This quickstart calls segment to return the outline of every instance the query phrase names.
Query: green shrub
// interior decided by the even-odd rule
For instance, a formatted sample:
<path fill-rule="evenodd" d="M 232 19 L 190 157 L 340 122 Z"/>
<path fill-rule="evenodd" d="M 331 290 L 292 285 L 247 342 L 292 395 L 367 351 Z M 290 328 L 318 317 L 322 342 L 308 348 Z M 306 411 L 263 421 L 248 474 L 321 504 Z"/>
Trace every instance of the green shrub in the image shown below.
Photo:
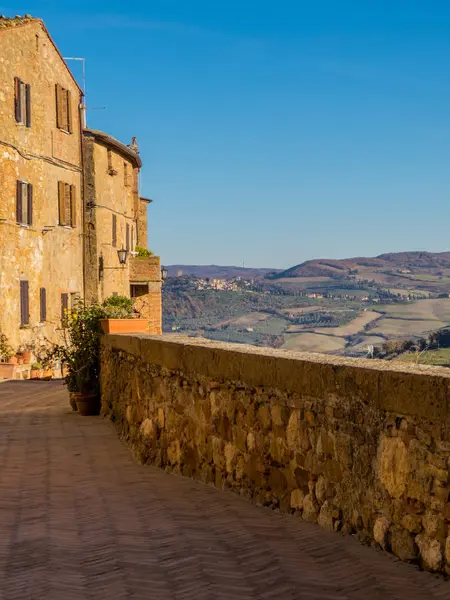
<path fill-rule="evenodd" d="M 136 251 L 138 255 L 138 257 L 149 257 L 154 255 L 154 253 L 152 251 L 139 246 L 136 246 L 135 252 Z"/>
<path fill-rule="evenodd" d="M 106 299 L 103 303 L 101 307 L 105 314 L 104 318 L 120 318 L 132 318 L 135 312 L 133 306 L 133 300 L 127 297 L 117 295 L 119 296 L 112 296 Z"/>
<path fill-rule="evenodd" d="M 5 360 L 5 361 L 14 356 L 14 352 L 12 348 L 9 344 L 9 343 L 8 339 L 6 335 L 0 331 L 0 359 Z"/>

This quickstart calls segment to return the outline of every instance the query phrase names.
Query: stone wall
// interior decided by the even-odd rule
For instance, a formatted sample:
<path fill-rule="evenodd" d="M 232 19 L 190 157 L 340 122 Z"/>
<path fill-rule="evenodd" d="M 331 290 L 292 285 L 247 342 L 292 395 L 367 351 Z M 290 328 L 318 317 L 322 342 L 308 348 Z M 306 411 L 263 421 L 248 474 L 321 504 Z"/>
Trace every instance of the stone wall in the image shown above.
<path fill-rule="evenodd" d="M 450 370 L 430 367 L 414 367 L 384 362 L 302 354 L 167 336 L 108 336 L 102 339 L 102 412 L 109 417 L 142 461 L 234 491 L 262 505 L 274 507 L 337 532 L 357 534 L 362 541 L 380 546 L 403 560 L 417 562 L 430 571 L 450 571 L 450 536 L 449 469 L 450 447 L 448 396 Z"/>
<path fill-rule="evenodd" d="M 160 257 L 156 256 L 142 257 L 137 256 L 130 259 L 130 283 L 135 291 L 135 307 L 140 312 L 142 317 L 148 319 L 149 325 L 148 330 L 150 334 L 162 334 L 162 313 L 161 272 Z"/>
<path fill-rule="evenodd" d="M 126 228 L 128 224 L 128 249 L 134 252 L 137 242 L 137 195 L 134 191 L 136 185 L 133 179 L 139 175 L 139 169 L 135 168 L 132 160 L 111 145 L 107 145 L 93 132 L 86 130 L 83 139 L 84 158 L 86 217 L 86 278 L 87 298 L 89 302 L 101 302 L 114 294 L 130 297 L 130 256 L 124 266 L 120 266 L 117 250 L 126 247 Z M 116 220 L 116 234 L 115 247 L 113 244 L 113 214 Z M 99 269 L 101 256 L 103 270 Z"/>
<path fill-rule="evenodd" d="M 40 21 L 27 21 L 17 25 L 0 28 L 0 296 L 0 327 L 7 336 L 14 350 L 27 347 L 36 348 L 47 340 L 60 341 L 61 309 L 61 293 L 83 295 L 82 175 L 80 119 L 79 108 L 81 92 Z M 60 226 L 58 214 L 58 181 L 73 185 L 75 189 L 76 218 L 75 227 Z M 16 188 L 18 179 L 33 186 L 33 217 L 31 226 L 18 224 L 16 217 Z M 71 91 L 72 132 L 68 133 L 57 128 L 55 84 Z M 15 121 L 15 76 L 30 86 L 30 127 Z M 30 324 L 20 328 L 20 280 L 28 281 Z M 43 323 L 40 318 L 40 288 L 46 288 L 47 318 Z"/>

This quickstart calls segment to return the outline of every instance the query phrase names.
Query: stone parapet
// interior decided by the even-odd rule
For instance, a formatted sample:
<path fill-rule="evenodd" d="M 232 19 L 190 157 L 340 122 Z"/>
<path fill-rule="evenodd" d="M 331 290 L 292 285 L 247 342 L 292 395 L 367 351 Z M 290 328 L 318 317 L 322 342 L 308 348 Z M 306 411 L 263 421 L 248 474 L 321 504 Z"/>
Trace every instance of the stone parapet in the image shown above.
<path fill-rule="evenodd" d="M 357 535 L 363 540 L 393 553 L 402 560 L 417 562 L 427 570 L 450 573 L 449 499 L 450 413 L 448 405 L 450 370 L 267 349 L 172 336 L 110 335 L 102 337 L 102 413 L 111 418 L 140 460 L 236 492 L 257 503 L 276 508 L 338 532 Z"/>
<path fill-rule="evenodd" d="M 135 256 L 129 258 L 130 266 L 130 283 L 135 284 L 145 284 L 151 282 L 161 282 L 161 273 L 160 256 L 155 256 L 143 257 Z"/>

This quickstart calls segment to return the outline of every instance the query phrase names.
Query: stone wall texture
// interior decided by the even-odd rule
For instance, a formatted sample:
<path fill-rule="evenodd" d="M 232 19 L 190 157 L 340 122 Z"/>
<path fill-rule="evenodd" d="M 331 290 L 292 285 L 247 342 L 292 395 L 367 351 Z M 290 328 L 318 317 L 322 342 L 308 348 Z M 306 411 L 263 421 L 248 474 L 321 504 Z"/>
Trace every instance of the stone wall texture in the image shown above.
<path fill-rule="evenodd" d="M 148 331 L 152 334 L 162 334 L 162 298 L 161 285 L 162 287 L 160 257 L 156 256 L 144 257 L 135 256 L 130 259 L 130 284 L 135 286 L 140 290 L 139 296 L 135 298 L 135 307 L 140 312 L 142 317 L 148 319 L 149 324 Z"/>
<path fill-rule="evenodd" d="M 262 505 L 269 506 L 343 534 L 357 534 L 362 541 L 376 545 L 406 561 L 416 562 L 428 570 L 450 573 L 449 499 L 450 415 L 448 404 L 450 371 L 431 367 L 397 366 L 384 362 L 294 353 L 168 336 L 111 335 L 102 337 L 102 412 L 109 417 L 143 463 L 150 462 L 169 471 L 193 477 L 224 489 L 230 489 Z"/>
<path fill-rule="evenodd" d="M 83 294 L 82 160 L 79 105 L 81 93 L 65 64 L 40 22 L 36 21 L 11 28 L 2 28 L 0 34 L 0 301 L 0 326 L 15 350 L 28 346 L 36 347 L 48 340 L 59 341 L 59 329 L 61 325 L 61 293 Z M 58 216 L 58 180 L 73 185 L 76 190 L 76 227 L 60 226 Z M 33 185 L 33 225 L 21 225 L 16 222 L 16 187 L 18 179 Z M 15 91 L 15 76 L 31 86 L 31 127 L 16 122 L 14 105 Z M 71 91 L 72 133 L 68 133 L 57 128 L 55 84 Z M 30 325 L 20 328 L 20 280 L 29 281 Z M 47 289 L 47 321 L 40 322 L 40 287 Z"/>

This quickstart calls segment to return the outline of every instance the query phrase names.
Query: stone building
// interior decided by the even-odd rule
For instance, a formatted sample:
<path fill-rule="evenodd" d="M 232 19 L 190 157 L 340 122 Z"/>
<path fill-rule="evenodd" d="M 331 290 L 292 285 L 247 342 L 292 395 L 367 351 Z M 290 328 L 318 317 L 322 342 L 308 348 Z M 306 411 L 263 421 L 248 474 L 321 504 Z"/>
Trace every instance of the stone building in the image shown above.
<path fill-rule="evenodd" d="M 85 270 L 86 298 L 88 302 L 100 302 L 113 295 L 124 295 L 136 298 L 136 307 L 149 321 L 149 332 L 161 334 L 161 271 L 159 257 L 151 256 L 138 256 L 136 248 L 147 250 L 147 206 L 152 201 L 139 196 L 139 174 L 142 164 L 135 139 L 127 146 L 105 133 L 87 128 L 83 133 L 83 147 L 85 190 L 85 258 Z M 119 253 L 122 249 L 127 251 L 126 264 L 120 264 Z"/>
<path fill-rule="evenodd" d="M 81 129 L 80 111 L 82 92 L 41 21 L 30 18 L 0 19 L 0 326 L 15 349 L 55 338 L 61 326 L 62 311 L 69 306 L 74 297 L 83 295 L 83 232 Z"/>
<path fill-rule="evenodd" d="M 159 257 L 145 257 L 139 261 L 139 281 L 133 284 L 133 255 L 136 245 L 147 247 L 147 200 L 139 198 L 138 177 L 142 163 L 135 145 L 127 146 L 101 132 L 83 128 L 83 94 L 41 20 L 28 17 L 0 18 L 0 328 L 7 336 L 14 350 L 31 348 L 60 339 L 63 313 L 80 297 L 88 302 L 100 301 L 113 294 L 138 296 L 143 313 L 152 318 L 151 332 L 160 332 L 161 283 Z M 120 266 L 117 251 L 123 248 L 128 250 L 126 265 Z"/>

